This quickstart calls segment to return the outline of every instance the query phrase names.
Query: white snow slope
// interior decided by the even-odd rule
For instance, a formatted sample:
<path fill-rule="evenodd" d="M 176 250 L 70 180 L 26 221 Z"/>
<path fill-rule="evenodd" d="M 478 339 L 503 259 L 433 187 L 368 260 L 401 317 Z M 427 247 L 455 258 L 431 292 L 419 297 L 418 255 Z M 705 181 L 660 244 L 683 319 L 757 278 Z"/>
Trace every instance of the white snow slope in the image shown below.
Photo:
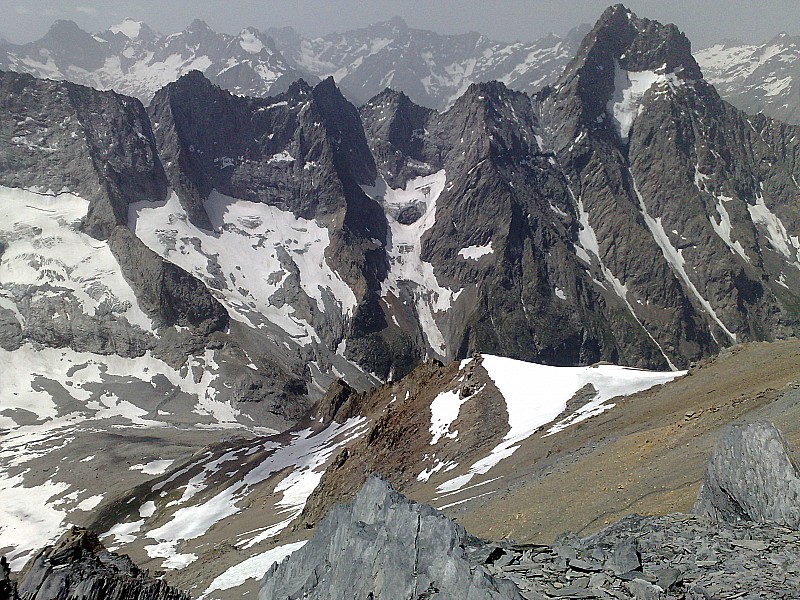
<path fill-rule="evenodd" d="M 224 304 L 233 318 L 252 327 L 267 327 L 267 321 L 287 333 L 296 344 L 301 346 L 320 341 L 320 337 L 309 322 L 298 315 L 296 309 L 287 303 L 273 301 L 273 297 L 285 287 L 298 286 L 313 302 L 320 313 L 337 313 L 343 318 L 351 317 L 356 304 L 355 294 L 327 263 L 325 251 L 329 244 L 329 231 L 313 221 L 295 217 L 292 213 L 265 204 L 235 199 L 213 191 L 205 206 L 215 231 L 205 231 L 190 223 L 176 195 L 172 194 L 165 204 L 142 203 L 131 205 L 129 212 L 131 229 L 151 249 L 205 282 Z"/>
<path fill-rule="evenodd" d="M 627 396 L 673 380 L 686 372 L 652 372 L 612 365 L 604 365 L 585 367 L 555 367 L 484 354 L 481 364 L 505 400 L 508 417 L 509 429 L 501 442 L 485 457 L 471 465 L 466 473 L 445 481 L 436 488 L 439 493 L 447 493 L 462 489 L 477 475 L 486 474 L 501 461 L 514 453 L 523 441 L 552 422 L 564 412 L 568 401 L 588 383 L 596 389 L 595 396 L 575 412 L 552 425 L 545 435 L 551 435 L 613 407 L 607 400 L 622 396 Z M 437 423 L 432 423 L 431 429 L 441 426 Z M 462 369 L 471 361 L 463 361 Z M 440 421 L 442 416 L 433 416 Z"/>

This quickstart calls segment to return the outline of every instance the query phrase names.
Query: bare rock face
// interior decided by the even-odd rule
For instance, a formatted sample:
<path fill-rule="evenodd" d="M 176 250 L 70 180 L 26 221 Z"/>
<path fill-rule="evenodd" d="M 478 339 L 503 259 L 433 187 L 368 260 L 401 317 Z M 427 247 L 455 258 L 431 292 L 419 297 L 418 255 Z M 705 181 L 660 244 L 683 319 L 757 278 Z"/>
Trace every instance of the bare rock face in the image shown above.
<path fill-rule="evenodd" d="M 484 545 L 431 506 L 415 504 L 394 491 L 377 476 L 367 480 L 351 504 L 338 505 L 331 510 L 309 542 L 280 565 L 275 565 L 265 576 L 258 600 L 301 597 L 311 599 L 346 598 L 370 598 L 388 600 L 413 598 L 440 599 L 459 598 L 469 600 L 519 600 L 521 596 L 512 583 L 494 579 L 481 567 L 470 563 L 468 549 Z"/>
<path fill-rule="evenodd" d="M 99 239 L 107 238 L 115 226 L 127 224 L 127 208 L 130 203 L 141 201 L 159 201 L 165 197 L 167 181 L 157 155 L 149 119 L 140 101 L 111 92 L 103 92 L 66 82 L 56 82 L 10 72 L 0 72 L 0 183 L 10 187 L 35 188 L 57 192 L 67 189 L 90 201 L 89 211 L 83 226 L 85 232 Z"/>
<path fill-rule="evenodd" d="M 126 556 L 121 556 L 106 550 L 92 531 L 74 527 L 69 531 L 64 533 L 54 546 L 49 546 L 40 551 L 28 564 L 22 574 L 18 597 L 25 600 L 67 599 L 99 600 L 105 598 L 124 598 L 132 600 L 188 600 L 189 594 L 170 587 L 162 581 L 150 577 L 147 571 L 142 571 Z"/>
<path fill-rule="evenodd" d="M 204 284 L 179 267 L 163 259 L 147 247 L 126 228 L 122 227 L 115 229 L 108 244 L 127 277 L 137 292 L 137 298 L 144 309 L 159 319 L 162 324 L 169 327 L 175 325 L 192 328 L 200 334 L 208 334 L 214 331 L 222 331 L 227 327 L 229 320 L 228 314 Z"/>
<path fill-rule="evenodd" d="M 800 470 L 790 447 L 777 428 L 770 423 L 758 422 L 745 425 L 733 425 L 727 428 L 715 447 L 706 469 L 706 474 L 694 511 L 722 521 L 731 522 L 744 521 L 773 522 L 795 529 L 800 529 Z"/>
<path fill-rule="evenodd" d="M 0 557 L 0 600 L 16 600 L 18 597 L 16 591 L 16 585 L 10 579 L 10 569 L 5 556 Z"/>

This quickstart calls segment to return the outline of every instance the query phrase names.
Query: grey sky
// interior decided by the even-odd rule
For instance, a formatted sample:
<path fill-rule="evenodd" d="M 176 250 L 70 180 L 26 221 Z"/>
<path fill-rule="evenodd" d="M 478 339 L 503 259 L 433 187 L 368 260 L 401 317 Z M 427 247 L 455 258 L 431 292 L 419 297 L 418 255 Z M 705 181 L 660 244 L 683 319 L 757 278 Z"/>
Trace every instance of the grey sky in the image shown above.
<path fill-rule="evenodd" d="M 214 30 L 233 33 L 249 25 L 262 29 L 272 26 L 291 25 L 301 32 L 319 34 L 356 28 L 400 15 L 413 27 L 430 29 L 442 33 L 462 33 L 473 29 L 499 40 L 532 40 L 552 32 L 560 34 L 581 23 L 593 23 L 611 2 L 603 0 L 262 0 L 0 0 L 0 36 L 18 44 L 40 38 L 56 18 L 74 20 L 84 29 L 94 32 L 104 30 L 128 16 L 143 21 L 162 33 L 170 33 L 184 29 L 194 17 L 204 19 Z M 782 31 L 792 34 L 800 34 L 800 0 L 703 0 L 629 0 L 625 4 L 640 16 L 676 23 L 691 39 L 695 48 L 704 47 L 729 36 L 751 42 L 763 41 Z"/>

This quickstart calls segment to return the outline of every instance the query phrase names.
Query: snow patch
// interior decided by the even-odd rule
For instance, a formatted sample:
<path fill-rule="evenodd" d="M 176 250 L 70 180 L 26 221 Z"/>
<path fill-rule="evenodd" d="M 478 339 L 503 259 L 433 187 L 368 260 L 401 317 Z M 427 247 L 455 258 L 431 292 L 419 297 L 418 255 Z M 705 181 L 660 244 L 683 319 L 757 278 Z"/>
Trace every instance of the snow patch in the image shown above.
<path fill-rule="evenodd" d="M 732 240 L 732 226 L 730 218 L 724 203 L 731 201 L 733 198 L 722 196 L 717 196 L 717 205 L 716 207 L 720 220 L 718 224 L 713 217 L 709 217 L 710 222 L 715 232 L 726 244 L 732 251 L 737 254 L 747 262 L 751 262 L 740 242 Z"/>
<path fill-rule="evenodd" d="M 240 586 L 249 579 L 261 579 L 273 564 L 280 562 L 305 545 L 307 541 L 300 541 L 277 547 L 249 558 L 234 566 L 215 578 L 200 598 L 201 600 L 214 591 L 223 591 Z"/>
<path fill-rule="evenodd" d="M 493 253 L 492 243 L 491 240 L 488 244 L 482 245 L 475 245 L 463 248 L 459 251 L 458 255 L 465 259 L 477 260 L 486 255 Z"/>
<path fill-rule="evenodd" d="M 615 89 L 611 100 L 607 104 L 607 109 L 616 124 L 617 130 L 622 140 L 627 141 L 632 126 L 635 119 L 642 111 L 642 99 L 645 93 L 655 84 L 666 81 L 665 74 L 658 74 L 654 71 L 642 71 L 636 72 L 623 70 L 615 60 Z"/>
<path fill-rule="evenodd" d="M 133 465 L 128 468 L 131 470 L 137 470 L 148 475 L 160 475 L 166 472 L 169 467 L 174 463 L 174 460 L 157 460 L 144 464 Z"/>
<path fill-rule="evenodd" d="M 248 53 L 257 54 L 261 52 L 264 48 L 264 45 L 251 29 L 243 29 L 239 35 L 239 43 L 241 48 Z"/>
<path fill-rule="evenodd" d="M 758 193 L 755 198 L 756 202 L 753 206 L 748 204 L 748 209 L 753 223 L 763 225 L 766 229 L 770 244 L 773 248 L 795 264 L 800 270 L 800 240 L 795 236 L 790 236 L 780 218 L 769 209 L 766 205 L 762 194 Z"/>
<path fill-rule="evenodd" d="M 116 34 L 121 33 L 129 39 L 131 40 L 135 40 L 139 37 L 143 23 L 129 18 L 127 18 L 120 23 L 109 28 L 111 32 Z"/>

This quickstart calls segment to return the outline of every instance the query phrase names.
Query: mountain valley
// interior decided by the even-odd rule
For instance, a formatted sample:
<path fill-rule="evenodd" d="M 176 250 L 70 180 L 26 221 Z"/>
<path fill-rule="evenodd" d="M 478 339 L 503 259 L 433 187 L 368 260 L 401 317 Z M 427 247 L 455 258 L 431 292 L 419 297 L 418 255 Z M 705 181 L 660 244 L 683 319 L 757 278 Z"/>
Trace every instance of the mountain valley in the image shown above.
<path fill-rule="evenodd" d="M 762 66 L 743 72 L 725 61 L 744 52 L 722 46 L 693 54 L 684 33 L 615 5 L 594 26 L 529 44 L 502 45 L 479 35 L 438 36 L 394 20 L 349 33 L 307 40 L 289 29 L 216 34 L 200 21 L 168 37 L 130 20 L 95 36 L 61 21 L 42 40 L 22 46 L 0 45 L 0 493 L 0 550 L 15 571 L 74 524 L 99 535 L 74 533 L 56 546 L 75 544 L 129 573 L 138 571 L 101 551 L 123 552 L 162 581 L 202 599 L 259 594 L 261 578 L 275 561 L 309 546 L 271 574 L 314 570 L 312 535 L 331 513 L 349 524 L 345 503 L 371 486 L 375 472 L 412 501 L 429 504 L 479 538 L 521 544 L 516 561 L 537 544 L 557 545 L 563 531 L 591 537 L 634 511 L 647 517 L 692 511 L 713 446 L 731 423 L 774 422 L 790 445 L 800 448 L 800 210 L 800 144 L 790 108 L 762 85 L 770 48 L 748 50 Z M 503 583 L 488 585 L 490 597 L 516 597 Z M 761 98 L 758 104 L 735 99 L 734 84 Z M 499 564 L 490 577 L 514 580 Z"/>

